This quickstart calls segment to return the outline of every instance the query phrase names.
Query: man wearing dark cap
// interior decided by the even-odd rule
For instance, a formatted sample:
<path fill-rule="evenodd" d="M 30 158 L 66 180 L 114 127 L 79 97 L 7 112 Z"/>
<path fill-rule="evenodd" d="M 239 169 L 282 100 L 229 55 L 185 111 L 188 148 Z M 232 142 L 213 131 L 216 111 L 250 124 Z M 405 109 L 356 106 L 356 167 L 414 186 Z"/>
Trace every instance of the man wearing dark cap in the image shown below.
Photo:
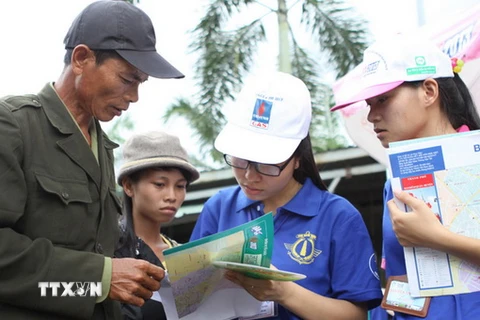
<path fill-rule="evenodd" d="M 155 35 L 151 20 L 143 11 L 124 1 L 102 0 L 88 5 L 74 21 L 65 38 L 65 66 L 57 81 L 48 84 L 36 95 L 11 96 L 0 98 L 0 319 L 121 319 L 119 302 L 141 305 L 157 290 L 164 275 L 164 270 L 143 260 L 112 258 L 118 237 L 118 216 L 121 211 L 115 192 L 115 181 L 112 150 L 117 147 L 102 130 L 99 121 L 109 121 L 128 109 L 130 103 L 138 101 L 138 86 L 151 76 L 158 78 L 183 78 L 182 74 L 157 53 Z"/>

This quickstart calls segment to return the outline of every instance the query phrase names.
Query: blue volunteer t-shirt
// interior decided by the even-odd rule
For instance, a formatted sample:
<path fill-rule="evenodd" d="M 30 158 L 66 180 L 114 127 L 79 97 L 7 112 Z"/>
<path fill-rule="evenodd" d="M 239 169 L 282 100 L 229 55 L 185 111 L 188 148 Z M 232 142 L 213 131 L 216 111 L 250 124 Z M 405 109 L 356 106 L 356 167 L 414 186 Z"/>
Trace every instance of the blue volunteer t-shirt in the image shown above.
<path fill-rule="evenodd" d="M 379 305 L 382 295 L 379 282 L 374 252 L 369 235 L 361 215 L 348 201 L 341 197 L 319 189 L 308 179 L 294 198 L 277 210 L 274 220 L 274 246 L 272 258 L 272 264 L 279 269 L 305 274 L 307 278 L 295 282 L 304 287 L 323 296 L 357 302 L 366 302 L 370 308 Z M 262 202 L 249 200 L 238 185 L 219 191 L 206 202 L 195 226 L 190 240 L 195 240 L 242 224 L 257 218 L 263 214 L 263 206 Z M 282 306 L 278 306 L 279 316 L 267 319 L 300 319 Z"/>
<path fill-rule="evenodd" d="M 480 319 L 480 292 L 474 292 L 476 293 L 433 297 L 431 301 L 428 313 L 426 318 L 421 318 L 396 312 L 394 319 L 401 320 L 407 319 L 458 320 L 467 320 Z M 385 260 L 386 274 L 387 278 L 391 276 L 406 275 L 406 269 L 403 248 L 398 241 L 393 230 L 388 209 L 386 203 L 394 197 L 390 181 L 388 179 L 384 187 L 384 204 L 383 227 L 383 256 Z"/>

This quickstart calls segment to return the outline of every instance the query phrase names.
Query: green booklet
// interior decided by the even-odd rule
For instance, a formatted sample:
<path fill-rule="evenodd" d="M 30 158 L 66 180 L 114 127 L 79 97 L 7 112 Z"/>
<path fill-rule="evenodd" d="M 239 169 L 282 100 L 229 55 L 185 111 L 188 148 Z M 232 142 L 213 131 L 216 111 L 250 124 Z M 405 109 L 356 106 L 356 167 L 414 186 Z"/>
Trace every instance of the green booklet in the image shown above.
<path fill-rule="evenodd" d="M 272 214 L 266 214 L 261 217 L 225 231 L 221 232 L 172 248 L 168 249 L 163 252 L 168 270 L 171 278 L 177 275 L 181 276 L 192 271 L 201 269 L 210 265 L 215 261 L 226 261 L 257 265 L 265 267 L 269 267 L 270 265 L 273 247 L 273 218 Z"/>
<path fill-rule="evenodd" d="M 248 276 L 256 278 L 286 281 L 294 281 L 306 277 L 299 274 L 274 269 L 270 269 L 273 246 L 273 238 L 274 230 L 272 214 L 266 214 L 258 218 L 236 227 L 164 251 L 165 265 L 179 318 L 193 313 L 209 297 L 220 291 L 234 288 L 238 290 L 245 291 L 223 277 L 224 269 L 228 269 L 243 273 Z"/>

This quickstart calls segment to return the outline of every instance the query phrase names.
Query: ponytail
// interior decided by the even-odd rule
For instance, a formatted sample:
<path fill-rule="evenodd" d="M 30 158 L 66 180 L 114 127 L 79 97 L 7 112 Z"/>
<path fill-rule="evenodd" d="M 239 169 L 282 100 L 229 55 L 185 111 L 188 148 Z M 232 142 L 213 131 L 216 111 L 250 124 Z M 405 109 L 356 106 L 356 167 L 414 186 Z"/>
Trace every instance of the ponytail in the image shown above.
<path fill-rule="evenodd" d="M 458 74 L 454 73 L 454 78 L 440 78 L 434 79 L 437 81 L 439 88 L 441 107 L 447 116 L 452 126 L 456 129 L 463 125 L 467 125 L 472 130 L 480 129 L 480 118 L 474 102 L 468 88 Z"/>

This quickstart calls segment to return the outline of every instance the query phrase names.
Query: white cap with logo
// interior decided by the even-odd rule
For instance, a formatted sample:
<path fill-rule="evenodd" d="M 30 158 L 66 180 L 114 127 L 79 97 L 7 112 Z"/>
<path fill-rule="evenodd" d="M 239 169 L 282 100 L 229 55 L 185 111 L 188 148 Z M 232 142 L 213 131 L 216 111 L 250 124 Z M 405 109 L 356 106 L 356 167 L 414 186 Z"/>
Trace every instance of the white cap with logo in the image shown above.
<path fill-rule="evenodd" d="M 215 140 L 215 148 L 220 152 L 251 161 L 269 164 L 276 164 L 287 160 L 294 152 L 300 143 L 308 134 L 312 114 L 310 93 L 303 81 L 289 74 L 281 72 L 275 72 L 257 78 L 245 85 L 235 102 L 228 117 L 227 123 Z"/>

